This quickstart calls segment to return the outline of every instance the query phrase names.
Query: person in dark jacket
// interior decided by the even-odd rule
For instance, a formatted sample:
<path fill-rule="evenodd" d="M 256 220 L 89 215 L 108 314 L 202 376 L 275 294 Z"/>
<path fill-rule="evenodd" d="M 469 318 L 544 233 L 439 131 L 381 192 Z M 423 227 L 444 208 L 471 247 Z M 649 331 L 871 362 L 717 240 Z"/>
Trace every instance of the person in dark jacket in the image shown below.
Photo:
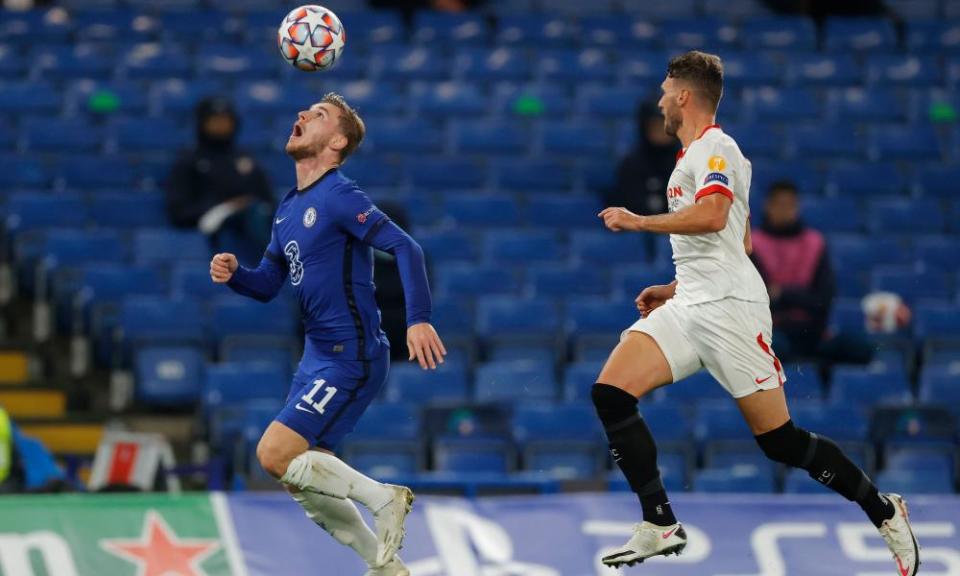
<path fill-rule="evenodd" d="M 677 162 L 678 142 L 673 138 L 667 135 L 664 129 L 664 118 L 654 103 L 645 101 L 639 105 L 636 116 L 637 141 L 634 147 L 620 162 L 617 172 L 616 183 L 604 192 L 605 206 L 622 206 L 636 214 L 645 215 L 659 214 L 666 212 L 666 195 L 667 181 Z"/>
<path fill-rule="evenodd" d="M 237 149 L 235 143 L 240 126 L 239 118 L 228 100 L 220 97 L 210 97 L 199 102 L 196 108 L 197 145 L 193 148 L 182 153 L 174 165 L 167 186 L 167 210 L 169 218 L 175 226 L 183 228 L 196 228 L 209 236 L 214 251 L 232 251 L 244 260 L 258 261 L 262 247 L 269 241 L 270 225 L 269 220 L 273 210 L 274 198 L 267 177 L 253 157 Z"/>
<path fill-rule="evenodd" d="M 873 352 L 869 343 L 865 338 L 850 334 L 836 334 L 831 332 L 828 325 L 832 303 L 836 292 L 835 279 L 826 242 L 822 233 L 805 225 L 800 218 L 798 190 L 792 182 L 780 181 L 772 184 L 765 200 L 762 227 L 752 232 L 752 258 L 768 289 L 774 330 L 780 357 L 785 360 L 802 358 L 820 360 L 830 363 L 842 362 L 861 363 L 869 362 Z"/>

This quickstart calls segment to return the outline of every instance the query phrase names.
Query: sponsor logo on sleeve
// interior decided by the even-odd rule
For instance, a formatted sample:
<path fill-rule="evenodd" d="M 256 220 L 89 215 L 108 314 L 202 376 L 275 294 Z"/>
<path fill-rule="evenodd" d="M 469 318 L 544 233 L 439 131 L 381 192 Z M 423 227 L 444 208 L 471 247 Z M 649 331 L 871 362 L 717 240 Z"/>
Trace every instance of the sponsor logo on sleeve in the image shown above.
<path fill-rule="evenodd" d="M 364 225 L 367 220 L 368 216 L 372 214 L 376 209 L 374 206 L 363 212 L 357 214 L 356 218 L 359 224 Z"/>

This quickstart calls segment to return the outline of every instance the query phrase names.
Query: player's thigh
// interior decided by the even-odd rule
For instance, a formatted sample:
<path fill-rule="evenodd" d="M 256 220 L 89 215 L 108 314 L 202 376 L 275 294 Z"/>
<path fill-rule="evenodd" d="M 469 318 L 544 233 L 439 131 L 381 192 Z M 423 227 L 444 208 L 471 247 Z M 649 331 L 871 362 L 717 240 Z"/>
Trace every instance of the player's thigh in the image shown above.
<path fill-rule="evenodd" d="M 699 360 L 683 334 L 684 330 L 680 319 L 671 305 L 664 305 L 634 324 L 626 330 L 604 366 L 598 379 L 600 383 L 616 386 L 639 398 L 661 386 L 682 379 L 700 368 Z"/>
<path fill-rule="evenodd" d="M 769 309 L 765 304 L 745 302 L 732 299 L 726 299 L 694 306 L 694 313 L 690 315 L 692 341 L 706 368 L 734 399 L 739 399 L 760 391 L 780 388 L 786 380 L 782 367 L 773 350 L 771 340 L 771 325 Z"/>
<path fill-rule="evenodd" d="M 736 400 L 739 408 L 752 433 L 758 435 L 774 430 L 782 426 L 790 419 L 784 389 L 781 387 L 767 390 L 760 390 Z"/>

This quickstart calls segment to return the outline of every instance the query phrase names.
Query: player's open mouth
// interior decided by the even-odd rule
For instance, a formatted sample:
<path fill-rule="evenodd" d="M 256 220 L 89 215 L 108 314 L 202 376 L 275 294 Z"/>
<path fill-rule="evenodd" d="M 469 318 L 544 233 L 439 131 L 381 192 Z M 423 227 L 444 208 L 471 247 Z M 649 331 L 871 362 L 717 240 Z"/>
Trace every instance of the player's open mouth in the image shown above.
<path fill-rule="evenodd" d="M 302 128 L 299 124 L 295 124 L 293 128 L 292 136 L 297 137 L 302 136 L 303 132 Z"/>

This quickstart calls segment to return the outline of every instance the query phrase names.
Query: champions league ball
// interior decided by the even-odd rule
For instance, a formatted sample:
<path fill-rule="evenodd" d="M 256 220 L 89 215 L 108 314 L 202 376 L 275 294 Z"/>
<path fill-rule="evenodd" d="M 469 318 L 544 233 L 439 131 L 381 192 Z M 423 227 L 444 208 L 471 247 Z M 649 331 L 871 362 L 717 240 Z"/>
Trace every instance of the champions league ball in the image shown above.
<path fill-rule="evenodd" d="M 335 65 L 340 59 L 346 40 L 345 30 L 338 17 L 329 9 L 316 5 L 304 5 L 289 12 L 280 25 L 278 32 L 278 46 L 283 57 L 289 64 L 301 70 L 311 72 L 326 70 Z"/>

